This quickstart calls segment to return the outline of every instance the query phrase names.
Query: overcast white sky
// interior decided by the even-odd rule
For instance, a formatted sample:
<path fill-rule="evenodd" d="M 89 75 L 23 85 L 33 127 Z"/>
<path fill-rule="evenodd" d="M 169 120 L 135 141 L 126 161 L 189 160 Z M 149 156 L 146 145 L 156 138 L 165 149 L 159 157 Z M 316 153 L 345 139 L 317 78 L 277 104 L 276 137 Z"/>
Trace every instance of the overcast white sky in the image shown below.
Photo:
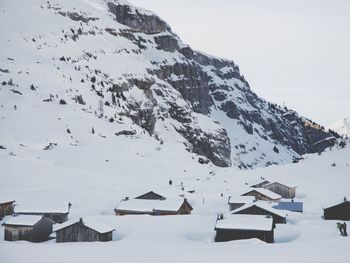
<path fill-rule="evenodd" d="M 170 24 L 174 32 L 180 36 L 182 40 L 193 48 L 217 56 L 232 59 L 237 63 L 254 91 L 260 96 L 277 103 L 285 105 L 312 119 L 325 125 L 331 124 L 339 119 L 350 115 L 350 1 L 343 0 L 216 0 L 129 0 L 135 5 L 154 11 Z"/>

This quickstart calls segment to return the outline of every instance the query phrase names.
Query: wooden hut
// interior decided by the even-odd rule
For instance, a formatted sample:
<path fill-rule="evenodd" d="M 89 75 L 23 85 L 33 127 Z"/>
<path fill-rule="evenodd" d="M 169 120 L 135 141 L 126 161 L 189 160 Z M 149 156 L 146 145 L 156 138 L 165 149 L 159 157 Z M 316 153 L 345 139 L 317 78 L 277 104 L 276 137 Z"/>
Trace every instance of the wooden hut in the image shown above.
<path fill-rule="evenodd" d="M 323 208 L 324 212 L 324 219 L 327 220 L 350 220 L 350 201 L 349 201 L 345 198 L 344 197 L 343 201 L 333 205 Z"/>
<path fill-rule="evenodd" d="M 261 188 L 253 188 L 255 189 L 251 189 L 242 194 L 242 196 L 253 196 L 258 200 L 268 201 L 277 202 L 282 198 L 281 196 L 267 189 Z"/>
<path fill-rule="evenodd" d="M 158 215 L 173 215 L 190 214 L 193 209 L 192 207 L 185 198 L 179 198 L 174 198 L 162 200 L 150 200 L 138 199 L 122 200 L 119 204 L 114 210 L 116 215 L 128 215 L 132 214 L 137 215 L 141 214 Z"/>
<path fill-rule="evenodd" d="M 242 196 L 234 197 L 230 196 L 228 202 L 230 212 L 248 203 L 251 203 L 255 201 L 257 199 L 253 196 Z"/>
<path fill-rule="evenodd" d="M 15 201 L 11 200 L 4 200 L 0 202 L 0 220 L 2 220 L 2 218 L 8 215 L 12 215 L 14 211 L 14 205 Z"/>
<path fill-rule="evenodd" d="M 20 216 L 15 216 L 10 218 L 4 223 L 5 229 L 4 239 L 8 241 L 26 240 L 33 242 L 42 242 L 48 240 L 49 236 L 52 232 L 54 222 L 51 220 L 42 216 L 22 215 L 18 215 Z"/>
<path fill-rule="evenodd" d="M 83 220 L 81 217 L 79 220 L 71 221 L 65 223 L 57 226 L 54 230 L 56 234 L 56 243 L 67 242 L 86 242 L 99 241 L 104 242 L 112 240 L 112 232 L 116 230 L 111 227 L 107 226 L 99 221 L 94 219 Z"/>
<path fill-rule="evenodd" d="M 16 206 L 14 213 L 17 215 L 38 215 L 43 216 L 50 219 L 56 223 L 63 223 L 67 221 L 68 219 L 69 210 L 69 206 L 65 207 L 51 208 L 52 207 L 45 208 L 47 207 L 28 206 L 18 205 L 20 206 Z"/>
<path fill-rule="evenodd" d="M 275 193 L 280 195 L 283 198 L 291 199 L 295 198 L 296 192 L 296 186 L 289 186 L 282 184 L 278 182 L 272 182 L 274 183 L 270 183 L 263 186 L 263 188 L 267 189 Z"/>
<path fill-rule="evenodd" d="M 273 219 L 273 224 L 275 227 L 275 224 L 279 223 L 283 224 L 286 223 L 286 219 L 287 215 L 284 211 L 275 209 L 271 207 L 271 204 L 262 201 L 258 201 L 253 203 L 247 204 L 237 209 L 232 211 L 231 214 L 240 214 L 261 215 L 268 215 L 272 217 Z"/>
<path fill-rule="evenodd" d="M 222 219 L 221 219 L 216 222 L 215 231 L 216 231 L 215 242 L 219 242 L 235 240 L 244 239 L 257 238 L 268 243 L 274 243 L 274 233 L 273 222 L 272 218 L 260 215 L 229 215 Z"/>

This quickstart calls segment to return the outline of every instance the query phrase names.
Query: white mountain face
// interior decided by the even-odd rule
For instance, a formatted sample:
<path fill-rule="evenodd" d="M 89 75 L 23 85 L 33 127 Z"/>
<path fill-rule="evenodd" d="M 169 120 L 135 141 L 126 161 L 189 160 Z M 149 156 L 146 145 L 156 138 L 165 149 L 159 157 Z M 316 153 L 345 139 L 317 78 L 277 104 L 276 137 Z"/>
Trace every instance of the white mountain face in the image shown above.
<path fill-rule="evenodd" d="M 295 111 L 272 104 L 259 97 L 254 93 L 234 62 L 209 56 L 193 50 L 179 39 L 166 22 L 153 13 L 133 6 L 125 1 L 100 0 L 52 1 L 33 0 L 27 1 L 14 0 L 1 3 L 0 29 L 1 57 L 0 61 L 1 149 L 12 155 L 46 150 L 59 151 L 72 159 L 80 157 L 74 149 L 79 148 L 99 154 L 101 149 L 113 156 L 125 146 L 136 147 L 124 153 L 131 154 L 148 145 L 148 152 L 153 152 L 160 148 L 172 147 L 174 152 L 173 160 L 188 159 L 223 167 L 232 166 L 247 168 L 297 161 L 302 154 L 319 152 L 336 143 L 338 135 L 329 133 L 320 126 L 305 118 L 299 116 Z"/>
<path fill-rule="evenodd" d="M 193 50 L 179 39 L 165 22 L 151 12 L 134 7 L 123 1 L 85 0 L 13 0 L 0 2 L 0 200 L 16 200 L 16 207 L 61 209 L 71 203 L 69 221 L 82 217 L 86 222 L 92 219 L 115 229 L 112 242 L 87 242 L 56 244 L 54 239 L 39 244 L 24 241 L 10 242 L 4 240 L 4 223 L 10 216 L 0 221 L 0 262 L 41 263 L 81 262 L 88 263 L 121 261 L 126 262 L 226 262 L 232 259 L 245 262 L 267 263 L 282 261 L 286 263 L 305 262 L 347 262 L 350 256 L 350 239 L 340 236 L 334 221 L 322 219 L 323 208 L 350 196 L 349 181 L 350 147 L 327 147 L 339 142 L 338 134 L 326 131 L 323 127 L 298 115 L 295 111 L 272 104 L 257 96 L 232 61 L 212 57 Z M 214 243 L 217 214 L 230 212 L 227 202 L 230 196 L 239 197 L 251 182 L 262 178 L 298 187 L 295 201 L 304 203 L 304 213 L 288 212 L 287 224 L 278 225 L 274 231 L 275 244 L 266 244 L 256 239 Z M 161 193 L 168 197 L 183 195 L 194 208 L 190 216 L 116 216 L 113 211 L 125 196 L 132 198 L 151 190 Z M 272 165 L 296 161 L 305 153 L 323 152 L 322 154 L 306 154 L 298 164 Z M 269 166 L 263 169 L 238 169 Z"/>
<path fill-rule="evenodd" d="M 333 130 L 334 131 L 343 136 L 350 135 L 350 117 L 348 117 L 340 120 L 329 127 L 329 129 Z"/>

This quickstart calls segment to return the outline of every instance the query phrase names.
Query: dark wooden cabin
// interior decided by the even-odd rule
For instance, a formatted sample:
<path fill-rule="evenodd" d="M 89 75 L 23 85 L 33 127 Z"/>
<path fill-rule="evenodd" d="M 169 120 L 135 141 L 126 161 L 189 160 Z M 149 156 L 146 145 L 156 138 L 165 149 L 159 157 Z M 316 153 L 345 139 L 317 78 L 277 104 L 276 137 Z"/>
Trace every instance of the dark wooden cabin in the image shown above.
<path fill-rule="evenodd" d="M 273 219 L 265 216 L 257 215 L 230 215 L 225 218 L 218 220 L 215 227 L 216 234 L 215 238 L 215 242 L 222 242 L 236 240 L 244 239 L 257 238 L 268 243 L 274 243 L 274 232 L 273 223 Z"/>
<path fill-rule="evenodd" d="M 1 201 L 0 206 L 0 220 L 2 220 L 2 218 L 8 215 L 12 215 L 14 211 L 14 205 L 15 201 L 11 201 L 10 200 L 6 201 Z"/>
<path fill-rule="evenodd" d="M 269 201 L 276 202 L 280 201 L 281 197 L 281 196 L 267 189 L 261 188 L 254 188 L 242 194 L 242 196 L 252 196 L 256 197 L 257 200 Z"/>
<path fill-rule="evenodd" d="M 350 220 L 350 201 L 348 201 L 345 197 L 343 201 L 343 202 L 324 208 L 324 219 L 327 220 L 343 220 L 345 221 Z"/>
<path fill-rule="evenodd" d="M 279 195 L 283 198 L 291 199 L 295 198 L 296 192 L 296 186 L 289 186 L 282 184 L 278 182 L 272 182 L 274 183 L 270 183 L 263 186 L 263 188 L 267 189 Z"/>
<path fill-rule="evenodd" d="M 56 236 L 56 243 L 67 242 L 88 242 L 99 241 L 104 242 L 112 240 L 112 232 L 116 230 L 102 223 L 95 220 L 90 219 L 85 221 L 81 218 L 77 221 L 67 222 L 55 228 Z"/>
<path fill-rule="evenodd" d="M 262 202 L 255 202 L 251 204 L 247 204 L 231 212 L 233 214 L 240 214 L 261 215 L 268 215 L 272 217 L 273 218 L 273 222 L 274 228 L 276 224 L 285 224 L 286 222 L 286 218 L 287 216 L 283 211 L 275 209 Z"/>
<path fill-rule="evenodd" d="M 152 191 L 150 191 L 146 193 L 136 197 L 134 198 L 136 199 L 153 200 L 163 200 L 167 199 L 163 196 Z"/>
<path fill-rule="evenodd" d="M 68 205 L 66 209 L 64 208 L 57 209 L 47 208 L 27 207 L 16 206 L 15 212 L 13 212 L 17 215 L 38 215 L 43 216 L 50 219 L 56 223 L 63 223 L 67 221 L 68 219 L 69 209 Z"/>
<path fill-rule="evenodd" d="M 51 220 L 42 216 L 19 215 L 21 216 L 10 217 L 4 224 L 5 228 L 4 240 L 11 241 L 24 240 L 34 242 L 42 242 L 48 240 L 49 236 L 52 232 L 54 222 Z"/>

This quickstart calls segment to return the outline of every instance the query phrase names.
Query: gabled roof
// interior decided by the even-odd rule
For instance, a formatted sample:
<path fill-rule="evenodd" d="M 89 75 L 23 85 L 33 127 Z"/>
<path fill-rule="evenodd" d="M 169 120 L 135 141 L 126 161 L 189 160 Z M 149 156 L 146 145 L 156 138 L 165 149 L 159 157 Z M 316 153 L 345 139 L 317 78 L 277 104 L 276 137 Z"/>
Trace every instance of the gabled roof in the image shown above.
<path fill-rule="evenodd" d="M 135 197 L 135 199 L 153 200 L 162 200 L 166 199 L 165 197 L 159 194 L 154 192 L 155 191 L 150 191 L 148 192 L 143 194 L 139 196 Z M 145 196 L 150 195 L 154 197 L 155 198 L 148 198 Z"/>
<path fill-rule="evenodd" d="M 298 202 L 292 201 L 294 202 L 278 202 L 275 206 L 274 204 L 273 208 L 282 210 L 286 210 L 296 212 L 303 212 L 303 204 L 302 202 Z"/>
<path fill-rule="evenodd" d="M 254 201 L 255 201 L 255 197 L 253 196 L 230 196 L 229 201 L 228 199 L 228 204 L 243 204 L 250 203 Z"/>
<path fill-rule="evenodd" d="M 115 211 L 124 212 L 148 213 L 152 213 L 156 211 L 176 212 L 180 210 L 181 207 L 184 202 L 187 202 L 186 199 L 180 198 L 174 198 L 162 200 L 154 200 L 136 199 L 132 199 L 125 201 L 121 201 L 119 205 L 116 207 Z"/>
<path fill-rule="evenodd" d="M 5 225 L 9 225 L 26 226 L 33 226 L 37 224 L 43 217 L 44 216 L 26 215 L 17 215 L 19 216 L 15 216 L 7 218 L 4 224 Z"/>
<path fill-rule="evenodd" d="M 97 219 L 93 218 L 85 218 L 87 219 L 83 219 L 82 222 L 85 226 L 92 229 L 101 234 L 107 233 L 113 231 L 115 231 L 115 229 L 109 226 Z M 80 219 L 76 219 L 74 220 L 70 220 L 62 224 L 56 224 L 54 227 L 54 231 L 52 232 L 56 232 L 73 225 L 80 222 Z"/>
<path fill-rule="evenodd" d="M 159 201 L 154 207 L 154 211 L 177 212 L 179 211 L 184 202 L 185 202 L 192 208 L 188 203 L 186 199 L 181 198 L 177 198 L 175 199 L 170 199 Z"/>
<path fill-rule="evenodd" d="M 52 206 L 53 207 L 49 206 L 31 205 L 26 205 L 20 204 L 22 205 L 17 205 L 16 204 L 14 213 L 40 213 L 44 214 L 47 213 L 62 213 L 64 214 L 69 212 L 68 209 L 68 205 Z"/>
<path fill-rule="evenodd" d="M 15 201 L 16 200 L 6 199 L 1 199 L 0 202 L 0 206 L 1 204 L 14 203 Z"/>
<path fill-rule="evenodd" d="M 218 220 L 214 229 L 240 230 L 254 230 L 267 231 L 271 231 L 273 227 L 273 219 L 267 217 L 263 215 L 227 215 L 224 219 Z"/>
<path fill-rule="evenodd" d="M 273 205 L 265 201 L 257 201 L 255 202 L 246 204 L 230 212 L 232 214 L 234 214 L 252 207 L 255 206 L 267 211 L 268 212 L 284 218 L 288 216 L 287 215 L 286 211 L 276 209 L 271 206 Z"/>
<path fill-rule="evenodd" d="M 329 204 L 325 207 L 322 209 L 327 209 L 333 207 L 335 207 L 341 205 L 346 204 L 348 203 L 349 205 L 350 201 L 348 200 L 343 200 L 345 199 L 338 201 L 337 203 Z"/>
<path fill-rule="evenodd" d="M 122 211 L 130 211 L 146 213 L 152 213 L 155 205 L 160 200 L 154 200 L 136 199 L 131 199 L 127 200 L 122 200 L 118 205 L 115 210 Z"/>
<path fill-rule="evenodd" d="M 250 189 L 241 195 L 245 195 L 251 192 L 255 192 L 253 191 L 260 193 L 260 194 L 265 196 L 269 198 L 270 199 L 274 200 L 282 198 L 283 197 L 267 189 L 263 188 L 253 188 L 251 189 Z"/>
<path fill-rule="evenodd" d="M 262 184 L 264 185 L 270 183 L 269 181 L 264 178 L 260 178 L 255 180 L 254 180 L 247 183 L 246 185 L 250 186 L 248 187 L 253 187 L 253 188 L 257 186 L 258 185 Z"/>

